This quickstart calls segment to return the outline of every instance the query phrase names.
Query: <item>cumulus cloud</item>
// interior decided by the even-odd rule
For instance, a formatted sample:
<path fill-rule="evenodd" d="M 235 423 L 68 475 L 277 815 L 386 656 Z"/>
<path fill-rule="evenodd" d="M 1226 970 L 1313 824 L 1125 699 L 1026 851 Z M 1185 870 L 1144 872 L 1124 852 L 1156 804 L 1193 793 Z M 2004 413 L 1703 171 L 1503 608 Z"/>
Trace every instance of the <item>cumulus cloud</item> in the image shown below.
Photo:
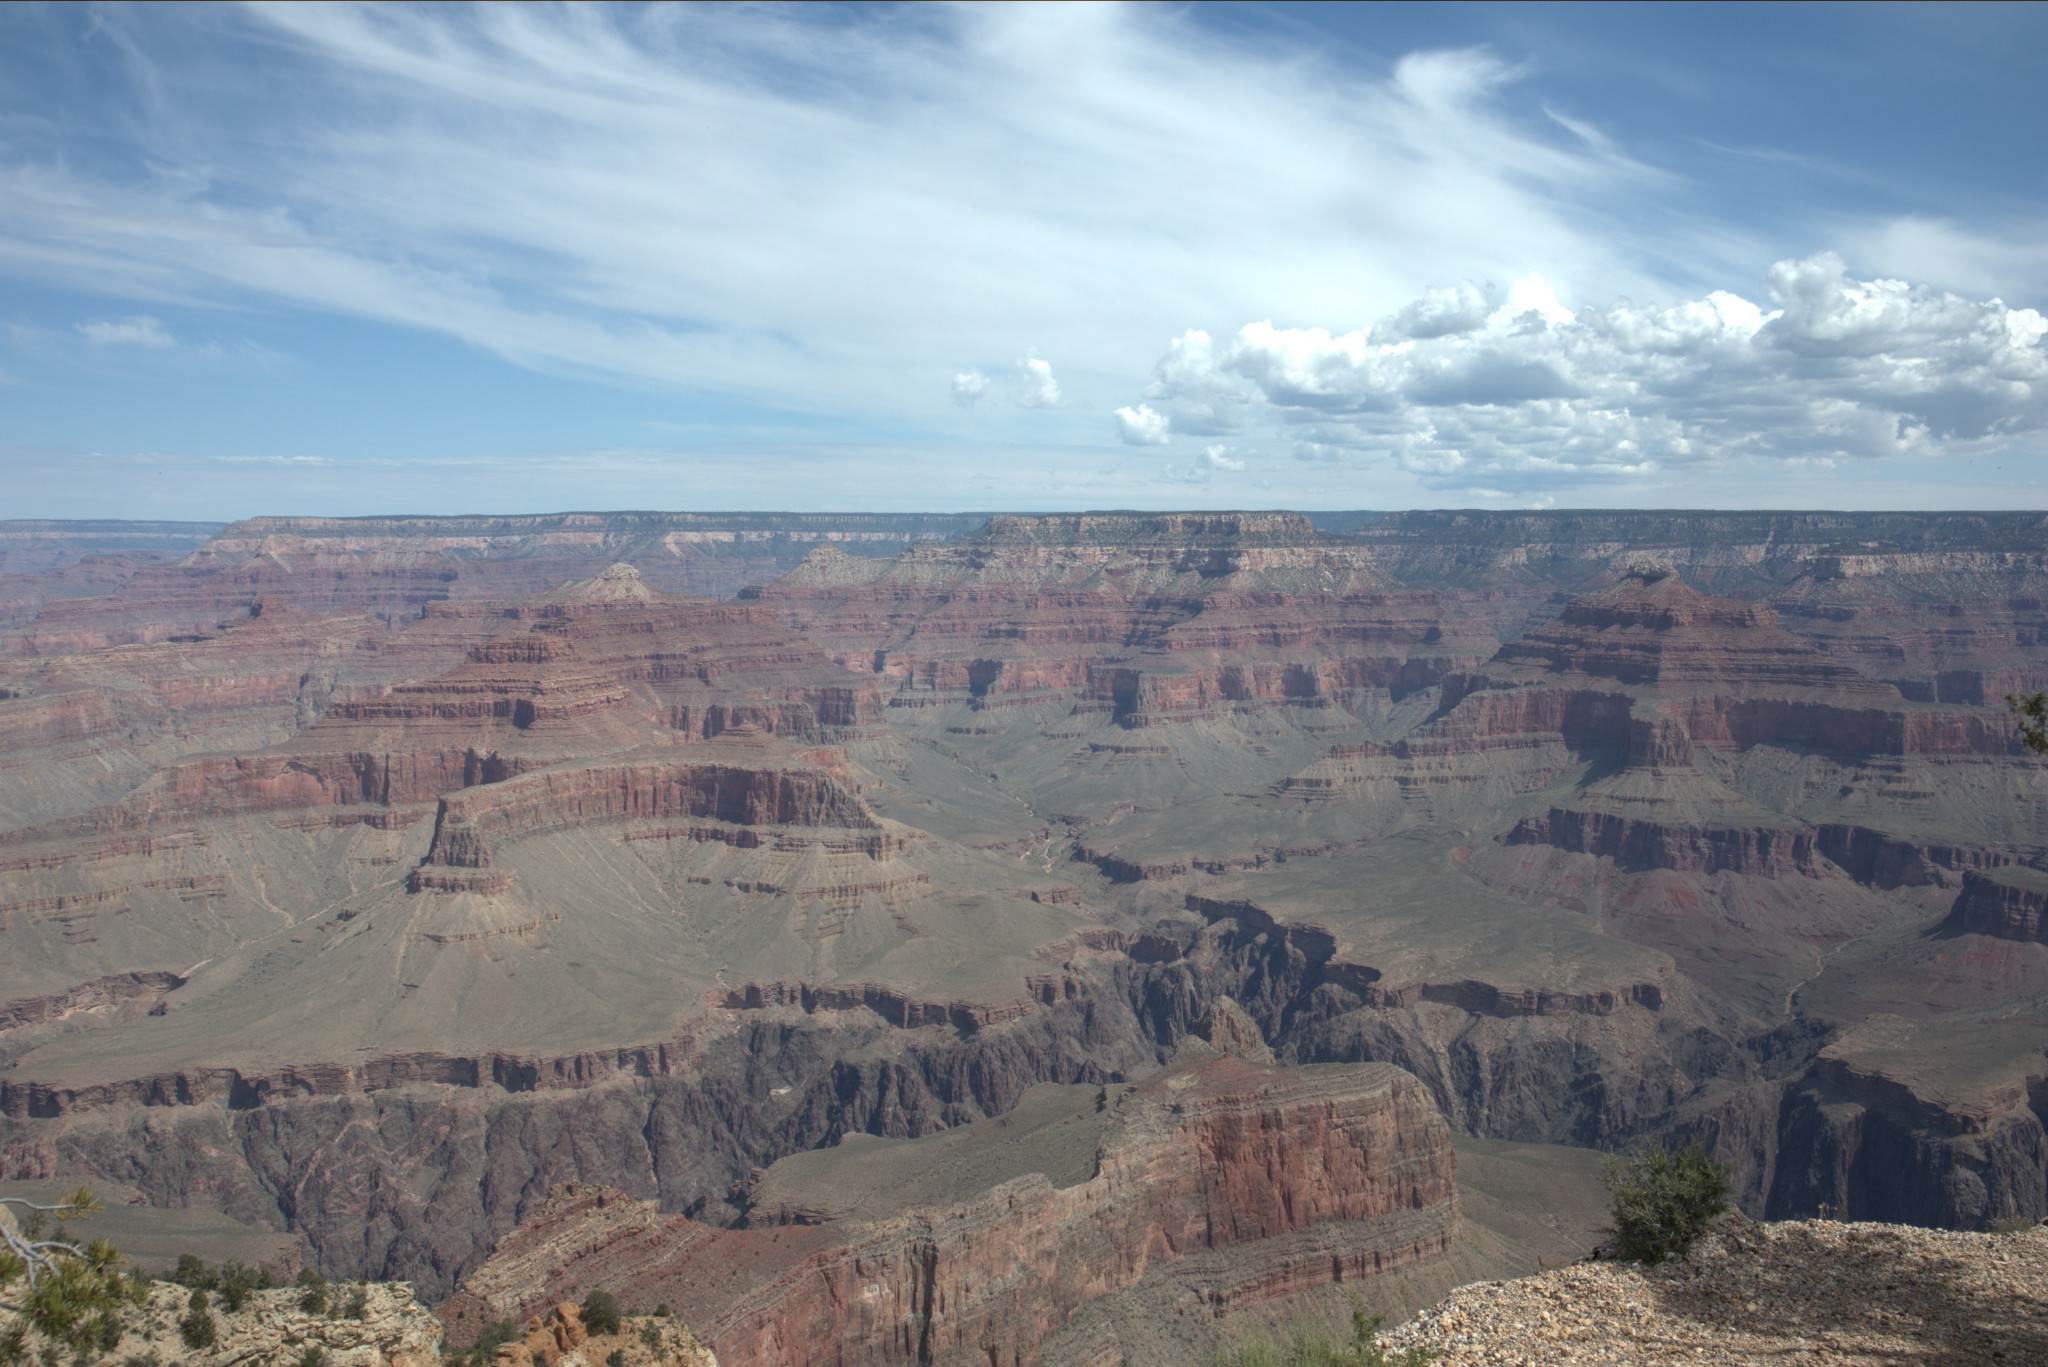
<path fill-rule="evenodd" d="M 951 388 L 954 399 L 959 405 L 970 407 L 976 405 L 989 387 L 989 378 L 980 371 L 968 371 L 954 375 Z"/>
<path fill-rule="evenodd" d="M 1117 409 L 1114 414 L 1120 438 L 1125 444 L 1147 446 L 1169 444 L 1171 437 L 1171 423 L 1166 415 L 1156 411 L 1145 403 L 1132 407 L 1127 406 Z"/>
<path fill-rule="evenodd" d="M 1061 398 L 1059 387 L 1050 363 L 1036 357 L 1029 357 L 1017 363 L 1014 399 L 1019 406 L 1027 408 L 1053 408 L 1060 406 Z"/>
<path fill-rule="evenodd" d="M 1251 322 L 1225 344 L 1192 330 L 1170 344 L 1145 395 L 1161 407 L 1118 411 L 1127 439 L 1143 413 L 1147 431 L 1177 427 L 1183 402 L 1205 415 L 1230 405 L 1286 430 L 1302 459 L 1384 459 L 1439 489 L 1525 488 L 1562 479 L 1625 478 L 1745 456 L 1803 462 L 1966 451 L 2048 428 L 2048 320 L 2037 310 L 1963 297 L 1898 280 L 1853 278 L 1838 255 L 1824 254 L 1776 263 L 1765 275 L 1765 304 L 1723 290 L 1663 308 L 1630 303 L 1573 312 L 1542 277 L 1524 277 L 1503 292 L 1470 282 L 1431 293 L 1366 329 L 1343 332 Z"/>
<path fill-rule="evenodd" d="M 1001 390 L 996 390 L 997 380 L 978 368 L 954 375 L 951 388 L 955 402 L 964 407 L 976 407 L 984 398 L 1002 392 L 1015 407 L 1026 409 L 1053 409 L 1063 405 L 1060 386 L 1050 363 L 1032 355 L 1007 367 L 998 367 L 998 375 L 1008 379 Z"/>
<path fill-rule="evenodd" d="M 1246 469 L 1246 461 L 1228 456 L 1228 448 L 1222 445 L 1209 445 L 1204 448 L 1201 461 L 1210 469 L 1229 471 L 1242 471 Z"/>
<path fill-rule="evenodd" d="M 101 346 L 129 345 L 155 349 L 163 349 L 175 346 L 175 339 L 159 320 L 149 315 L 134 315 L 118 320 L 94 321 L 77 324 L 77 331 L 93 344 Z"/>

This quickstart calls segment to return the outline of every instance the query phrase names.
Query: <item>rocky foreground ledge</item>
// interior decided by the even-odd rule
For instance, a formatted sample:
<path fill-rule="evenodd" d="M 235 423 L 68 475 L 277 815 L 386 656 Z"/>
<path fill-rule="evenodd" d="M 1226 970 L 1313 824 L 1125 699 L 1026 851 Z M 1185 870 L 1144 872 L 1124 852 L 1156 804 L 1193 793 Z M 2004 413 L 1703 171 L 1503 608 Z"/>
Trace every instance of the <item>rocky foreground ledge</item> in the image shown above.
<path fill-rule="evenodd" d="M 1603 1367 L 1781 1364 L 1965 1366 L 2048 1363 L 2048 1225 L 2006 1235 L 1944 1231 L 1893 1225 L 1806 1221 L 1735 1224 L 1705 1238 L 1689 1257 L 1652 1268 L 1629 1264 L 1585 1263 L 1524 1279 L 1466 1285 L 1388 1337 L 1393 1348 L 1431 1348 L 1440 1367 L 1548 1367 L 1552 1364 L 1599 1364 Z"/>

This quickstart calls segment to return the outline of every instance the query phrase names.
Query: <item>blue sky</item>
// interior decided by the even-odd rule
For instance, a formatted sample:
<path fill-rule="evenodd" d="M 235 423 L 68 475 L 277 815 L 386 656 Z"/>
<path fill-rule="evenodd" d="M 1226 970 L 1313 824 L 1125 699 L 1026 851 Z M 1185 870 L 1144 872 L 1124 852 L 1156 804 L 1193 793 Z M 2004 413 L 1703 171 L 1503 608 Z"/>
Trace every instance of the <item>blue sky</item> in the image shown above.
<path fill-rule="evenodd" d="M 2040 506 L 2048 451 L 2047 6 L 1403 6 L 365 8 L 255 6 L 0 8 L 0 517 L 755 508 L 1802 506 L 1922 508 Z"/>

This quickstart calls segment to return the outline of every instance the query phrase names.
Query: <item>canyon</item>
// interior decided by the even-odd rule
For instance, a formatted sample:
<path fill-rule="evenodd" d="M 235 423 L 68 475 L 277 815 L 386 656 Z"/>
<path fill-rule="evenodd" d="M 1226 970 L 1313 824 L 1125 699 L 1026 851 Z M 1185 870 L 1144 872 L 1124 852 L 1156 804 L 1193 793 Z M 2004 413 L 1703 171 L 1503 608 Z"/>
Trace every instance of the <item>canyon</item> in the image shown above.
<path fill-rule="evenodd" d="M 2035 513 L 1102 513 L 1024 517 L 645 513 L 0 527 L 0 1180 L 92 1179 L 286 1238 L 325 1275 L 412 1280 L 454 1328 L 532 1315 L 598 1281 L 673 1304 L 722 1361 L 890 1362 L 1171 1361 L 1118 1328 L 1135 1317 L 1199 1328 L 1362 1285 L 1408 1285 L 1562 1253 L 1494 1199 L 1465 1188 L 1515 1144 L 1533 1158 L 1698 1137 L 1729 1165 L 1751 1216 L 1841 1215 L 1975 1230 L 2048 1210 L 2048 764 L 2023 748 L 2001 698 L 2048 687 L 2048 520 Z"/>

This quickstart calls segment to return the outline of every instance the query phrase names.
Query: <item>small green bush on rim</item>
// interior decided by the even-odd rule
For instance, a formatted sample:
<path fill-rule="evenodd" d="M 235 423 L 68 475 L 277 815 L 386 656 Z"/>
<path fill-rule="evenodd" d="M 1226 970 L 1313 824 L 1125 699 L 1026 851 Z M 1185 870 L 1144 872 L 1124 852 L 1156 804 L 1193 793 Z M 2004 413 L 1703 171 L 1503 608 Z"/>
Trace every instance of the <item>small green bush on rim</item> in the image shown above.
<path fill-rule="evenodd" d="M 211 1348 L 217 1340 L 218 1331 L 216 1322 L 211 1314 L 197 1299 L 205 1295 L 205 1291 L 196 1289 L 193 1293 L 194 1303 L 179 1323 L 181 1337 L 186 1346 L 193 1349 Z"/>
<path fill-rule="evenodd" d="M 612 1293 L 602 1290 L 593 1290 L 586 1295 L 581 1307 L 581 1317 L 586 1329 L 593 1334 L 615 1334 L 619 1331 L 621 1316 L 619 1303 Z"/>
<path fill-rule="evenodd" d="M 1603 1231 L 1613 1236 L 1612 1256 L 1620 1260 L 1654 1264 L 1687 1252 L 1707 1228 L 1708 1223 L 1729 1205 L 1730 1175 L 1728 1167 L 1709 1158 L 1700 1142 L 1695 1140 L 1676 1152 L 1646 1143 L 1625 1160 L 1605 1159 L 1603 1176 L 1610 1191 L 1612 1224 Z"/>

